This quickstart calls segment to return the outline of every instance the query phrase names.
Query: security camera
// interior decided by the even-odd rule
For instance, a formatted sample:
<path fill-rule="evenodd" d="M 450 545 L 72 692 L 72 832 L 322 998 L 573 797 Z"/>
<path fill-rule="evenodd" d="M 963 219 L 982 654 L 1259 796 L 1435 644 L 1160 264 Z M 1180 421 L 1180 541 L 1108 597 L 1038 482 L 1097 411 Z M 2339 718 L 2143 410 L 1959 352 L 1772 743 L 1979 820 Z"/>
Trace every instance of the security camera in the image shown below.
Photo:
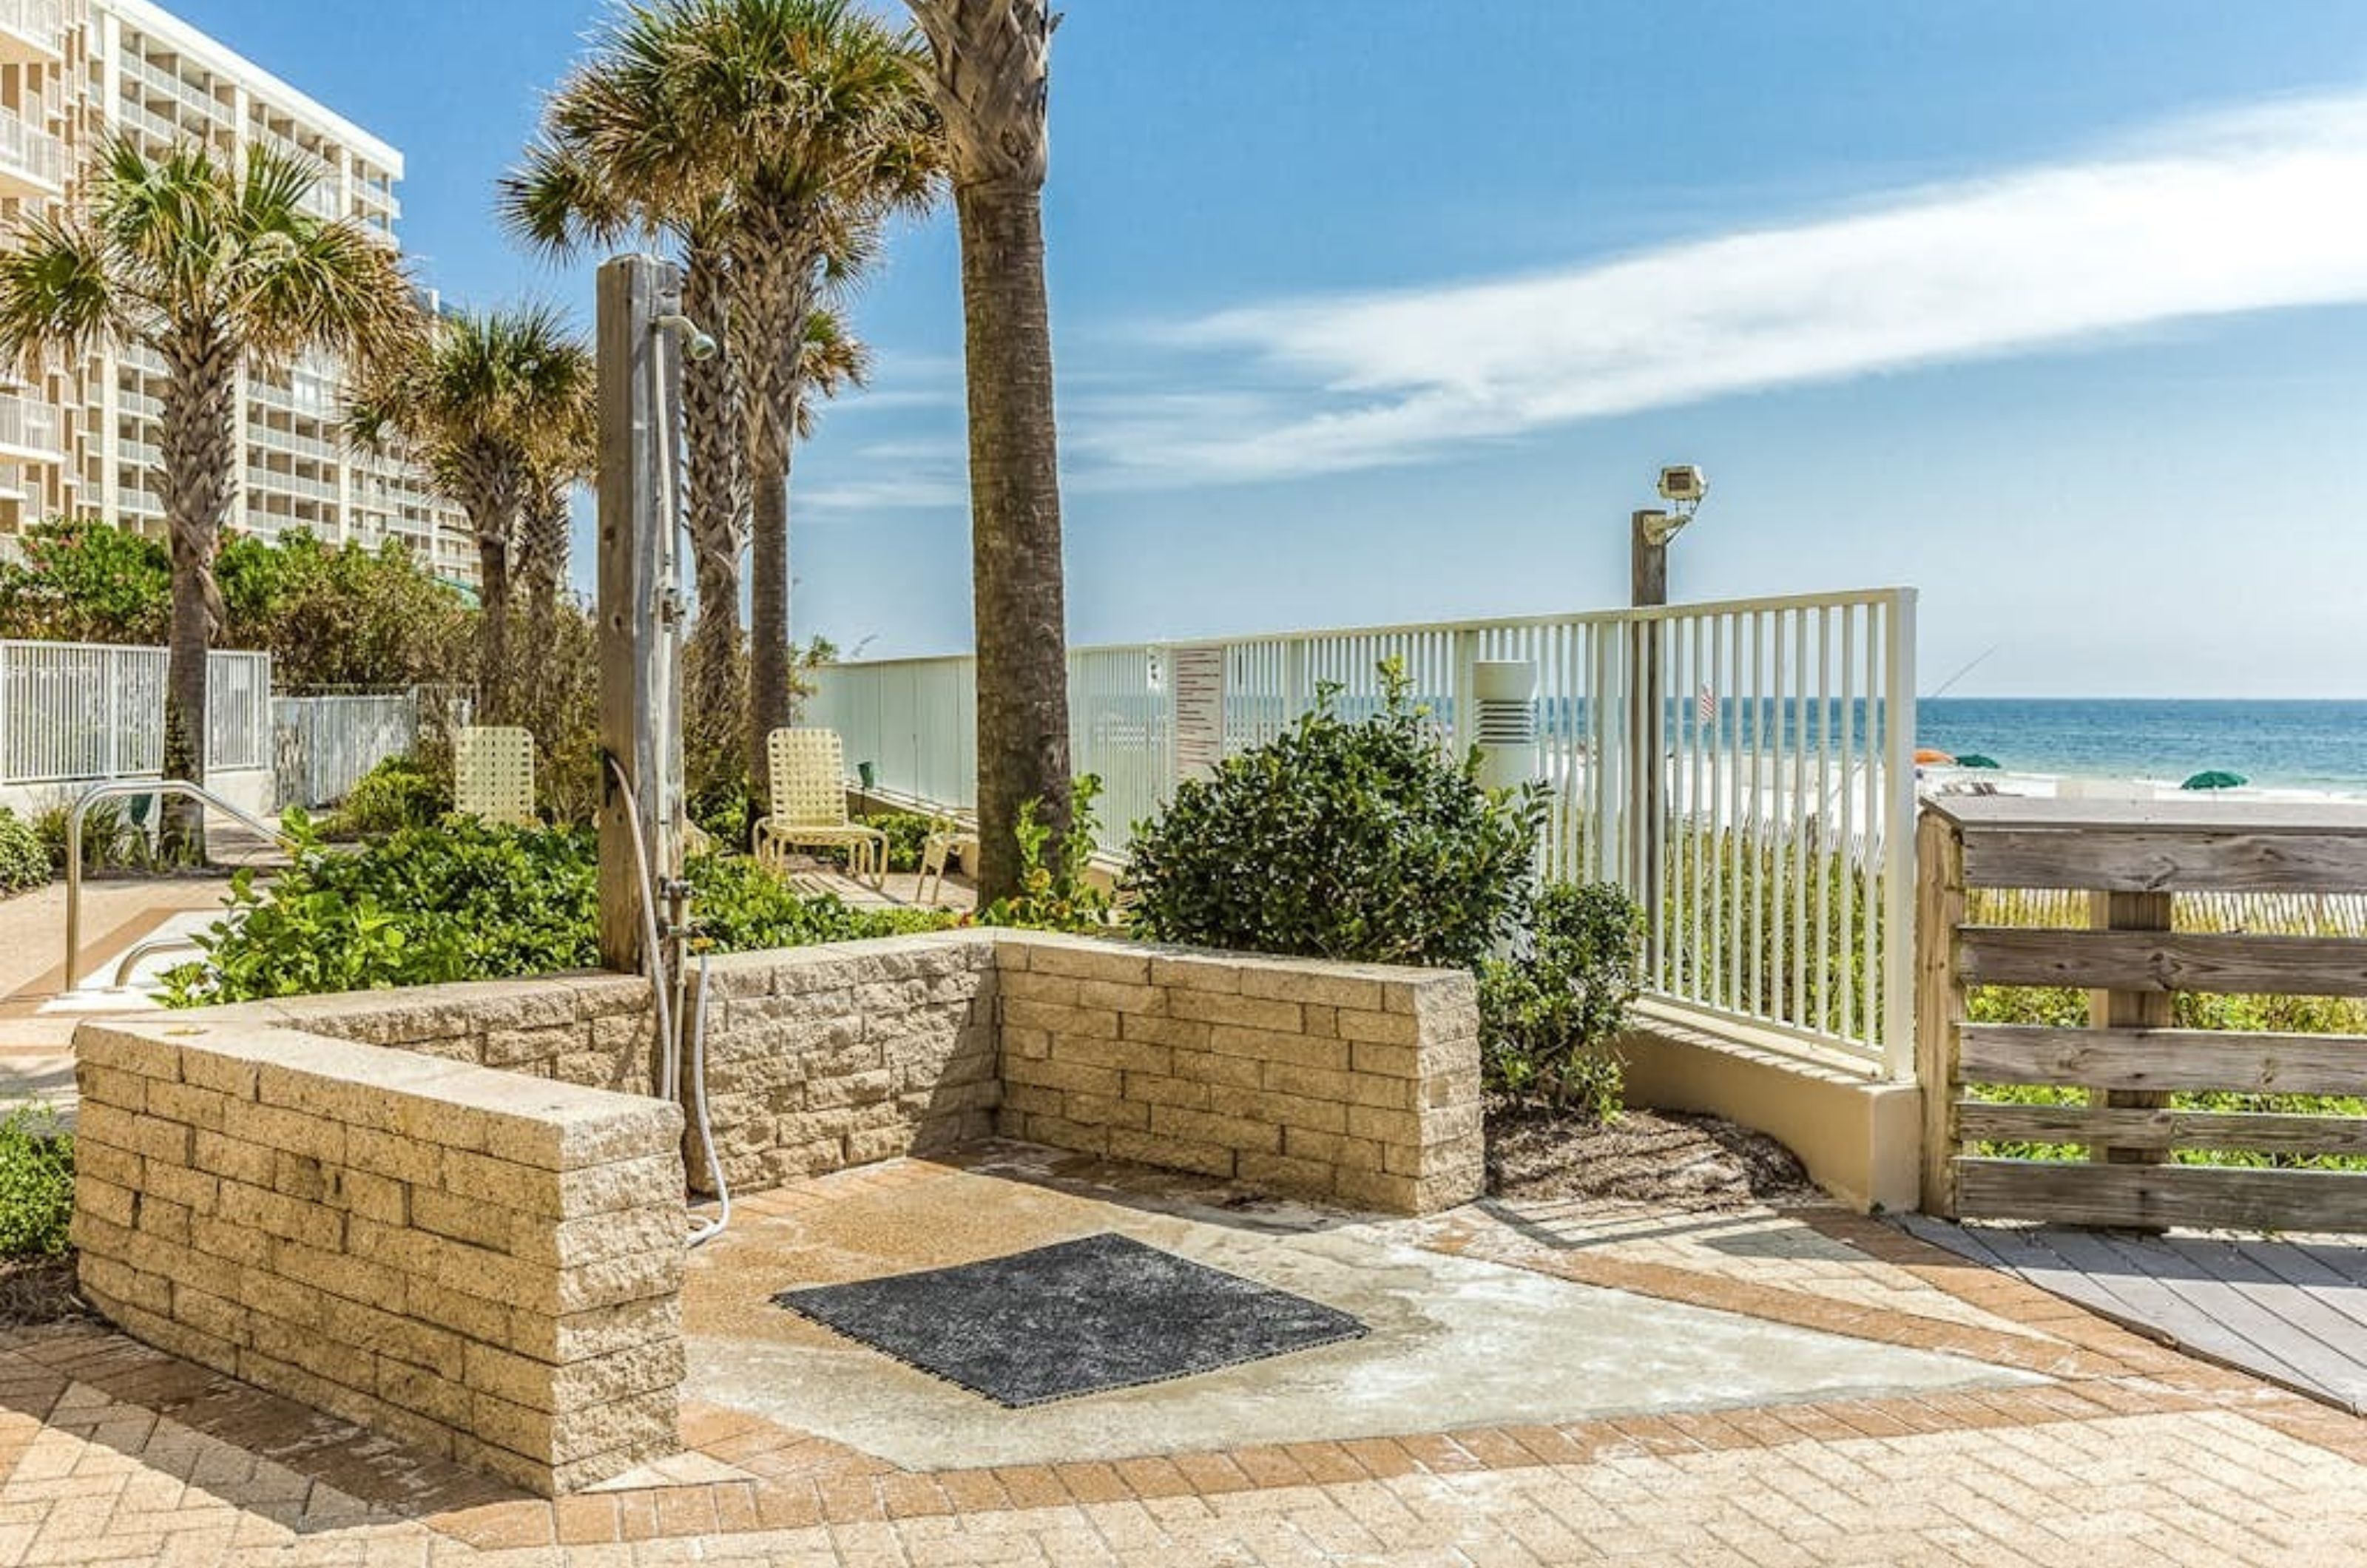
<path fill-rule="evenodd" d="M 1706 478 L 1702 469 L 1695 465 L 1673 465 L 1662 468 L 1659 472 L 1658 489 L 1662 499 L 1686 506 L 1696 506 L 1705 498 L 1707 487 Z"/>
<path fill-rule="evenodd" d="M 685 316 L 678 314 L 667 314 L 658 317 L 653 324 L 657 330 L 675 333 L 680 337 L 685 356 L 693 361 L 711 360 L 720 350 L 716 339 Z"/>

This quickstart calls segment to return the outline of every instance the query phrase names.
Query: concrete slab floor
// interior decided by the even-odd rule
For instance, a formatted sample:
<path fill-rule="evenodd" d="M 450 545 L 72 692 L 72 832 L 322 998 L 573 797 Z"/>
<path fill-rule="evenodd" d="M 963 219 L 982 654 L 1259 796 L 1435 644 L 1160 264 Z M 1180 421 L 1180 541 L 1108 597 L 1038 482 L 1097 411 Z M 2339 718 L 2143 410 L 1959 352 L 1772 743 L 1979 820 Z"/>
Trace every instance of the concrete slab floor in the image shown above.
<path fill-rule="evenodd" d="M 1114 1168 L 1023 1145 L 965 1151 L 960 1168 L 916 1160 L 849 1171 L 754 1200 L 723 1236 L 692 1255 L 684 1293 L 691 1396 L 743 1409 L 916 1469 L 1080 1461 L 1613 1416 L 2030 1384 L 2047 1380 L 1954 1357 L 1885 1346 L 1567 1281 L 1415 1246 L 1412 1226 L 1280 1204 L 1217 1207 L 1182 1179 Z M 1353 1313 L 1371 1327 L 1368 1337 L 1184 1379 L 1014 1412 L 871 1350 L 772 1304 L 769 1296 L 793 1285 L 846 1281 L 967 1262 L 1109 1230 Z"/>

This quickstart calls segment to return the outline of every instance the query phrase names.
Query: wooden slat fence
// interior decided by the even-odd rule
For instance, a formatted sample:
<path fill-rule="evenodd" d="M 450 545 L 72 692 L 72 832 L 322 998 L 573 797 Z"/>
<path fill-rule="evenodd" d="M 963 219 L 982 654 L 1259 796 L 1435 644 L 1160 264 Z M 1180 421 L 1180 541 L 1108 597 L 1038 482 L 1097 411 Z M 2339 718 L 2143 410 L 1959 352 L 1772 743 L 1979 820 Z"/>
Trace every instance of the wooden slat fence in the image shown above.
<path fill-rule="evenodd" d="M 2244 929 L 2243 908 L 2350 910 L 2367 891 L 2367 807 L 2213 802 L 2138 804 L 1978 797 L 1928 804 L 1919 826 L 1918 1040 L 1926 1100 L 1924 1209 L 1936 1214 L 2150 1229 L 2182 1226 L 2308 1231 L 2367 1230 L 2367 1172 L 2171 1163 L 2177 1150 L 2206 1150 L 2257 1156 L 2367 1155 L 2367 1117 L 2290 1111 L 2176 1109 L 2171 1095 L 2206 1090 L 2254 1095 L 2367 1096 L 2367 1037 L 2171 1028 L 2174 998 L 2180 991 L 2301 997 L 2367 998 L 2367 941 L 2348 919 L 2302 921 L 2309 934 Z M 1966 1022 L 1967 992 L 1974 987 L 2069 987 L 2090 993 L 2089 1028 Z M 1969 1096 L 1976 1085 L 2040 1085 L 2084 1092 L 2086 1103 L 2005 1104 Z M 1979 1145 L 2016 1141 L 2083 1146 L 2086 1161 L 1986 1157 Z M 2050 925 L 1981 923 L 1979 914 L 2009 908 L 2025 920 L 2035 909 L 2058 919 Z"/>

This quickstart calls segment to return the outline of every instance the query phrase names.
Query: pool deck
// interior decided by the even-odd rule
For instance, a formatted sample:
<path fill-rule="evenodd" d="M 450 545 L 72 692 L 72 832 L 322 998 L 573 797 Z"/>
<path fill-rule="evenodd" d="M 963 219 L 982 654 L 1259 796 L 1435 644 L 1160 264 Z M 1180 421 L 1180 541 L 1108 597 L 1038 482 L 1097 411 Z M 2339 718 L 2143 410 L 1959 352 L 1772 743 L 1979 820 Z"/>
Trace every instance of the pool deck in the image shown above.
<path fill-rule="evenodd" d="M 552 1503 L 523 1496 L 86 1325 L 0 1335 L 0 1562 L 665 1564 L 722 1561 L 807 1564 L 1478 1564 L 1653 1563 L 1701 1568 L 1829 1563 L 2334 1563 L 2367 1555 L 2367 1424 L 2135 1336 L 2027 1284 L 1860 1217 L 1824 1209 L 1698 1213 L 1625 1205 L 1478 1205 L 1422 1222 L 1314 1221 L 1123 1170 L 1029 1169 L 1033 1157 L 989 1148 L 956 1162 L 893 1161 L 751 1198 L 700 1272 L 768 1283 L 776 1258 L 862 1272 L 965 1214 L 968 1234 L 931 1247 L 980 1255 L 1072 1223 L 1114 1224 L 1184 1247 L 1238 1234 L 1244 1266 L 1364 1239 L 1643 1301 L 1620 1346 L 1639 1358 L 1702 1314 L 1762 1327 L 1771 1351 L 1810 1335 L 1868 1356 L 1898 1349 L 1959 1369 L 1960 1386 L 1823 1391 L 1799 1368 L 1704 1408 L 1693 1385 L 1663 1384 L 1669 1408 L 1482 1421 L 1406 1396 L 1382 1404 L 1387 1436 L 1299 1435 L 1263 1441 L 1220 1425 L 1131 1424 L 1128 1457 L 995 1461 L 1006 1413 L 984 1405 L 905 1460 L 748 1407 L 816 1394 L 712 1376 L 684 1407 L 685 1454 L 599 1491 Z M 717 1303 L 693 1292 L 693 1337 L 715 1337 Z"/>

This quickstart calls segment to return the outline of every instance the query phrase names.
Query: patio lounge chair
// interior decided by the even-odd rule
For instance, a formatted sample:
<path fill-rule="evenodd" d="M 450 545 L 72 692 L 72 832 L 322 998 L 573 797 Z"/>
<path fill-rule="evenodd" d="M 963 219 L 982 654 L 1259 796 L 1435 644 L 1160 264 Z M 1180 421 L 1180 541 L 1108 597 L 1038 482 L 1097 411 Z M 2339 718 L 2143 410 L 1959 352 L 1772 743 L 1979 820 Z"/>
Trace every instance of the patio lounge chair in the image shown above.
<path fill-rule="evenodd" d="M 454 803 L 456 811 L 488 822 L 529 827 L 536 825 L 534 743 L 531 734 L 524 728 L 503 727 L 461 728 L 455 736 L 455 776 Z"/>
<path fill-rule="evenodd" d="M 780 728 L 769 733 L 766 748 L 770 800 L 770 812 L 755 825 L 754 848 L 759 864 L 776 873 L 786 873 L 790 849 L 849 847 L 852 851 L 850 870 L 856 877 L 868 879 L 875 890 L 884 889 L 888 838 L 882 830 L 851 821 L 846 808 L 846 784 L 841 739 L 835 731 L 820 728 Z"/>
<path fill-rule="evenodd" d="M 950 858 L 958 854 L 973 873 L 980 841 L 978 830 L 974 824 L 941 819 L 924 839 L 914 902 L 929 906 L 942 897 L 944 876 Z M 933 880 L 936 886 L 933 897 L 930 886 Z"/>

